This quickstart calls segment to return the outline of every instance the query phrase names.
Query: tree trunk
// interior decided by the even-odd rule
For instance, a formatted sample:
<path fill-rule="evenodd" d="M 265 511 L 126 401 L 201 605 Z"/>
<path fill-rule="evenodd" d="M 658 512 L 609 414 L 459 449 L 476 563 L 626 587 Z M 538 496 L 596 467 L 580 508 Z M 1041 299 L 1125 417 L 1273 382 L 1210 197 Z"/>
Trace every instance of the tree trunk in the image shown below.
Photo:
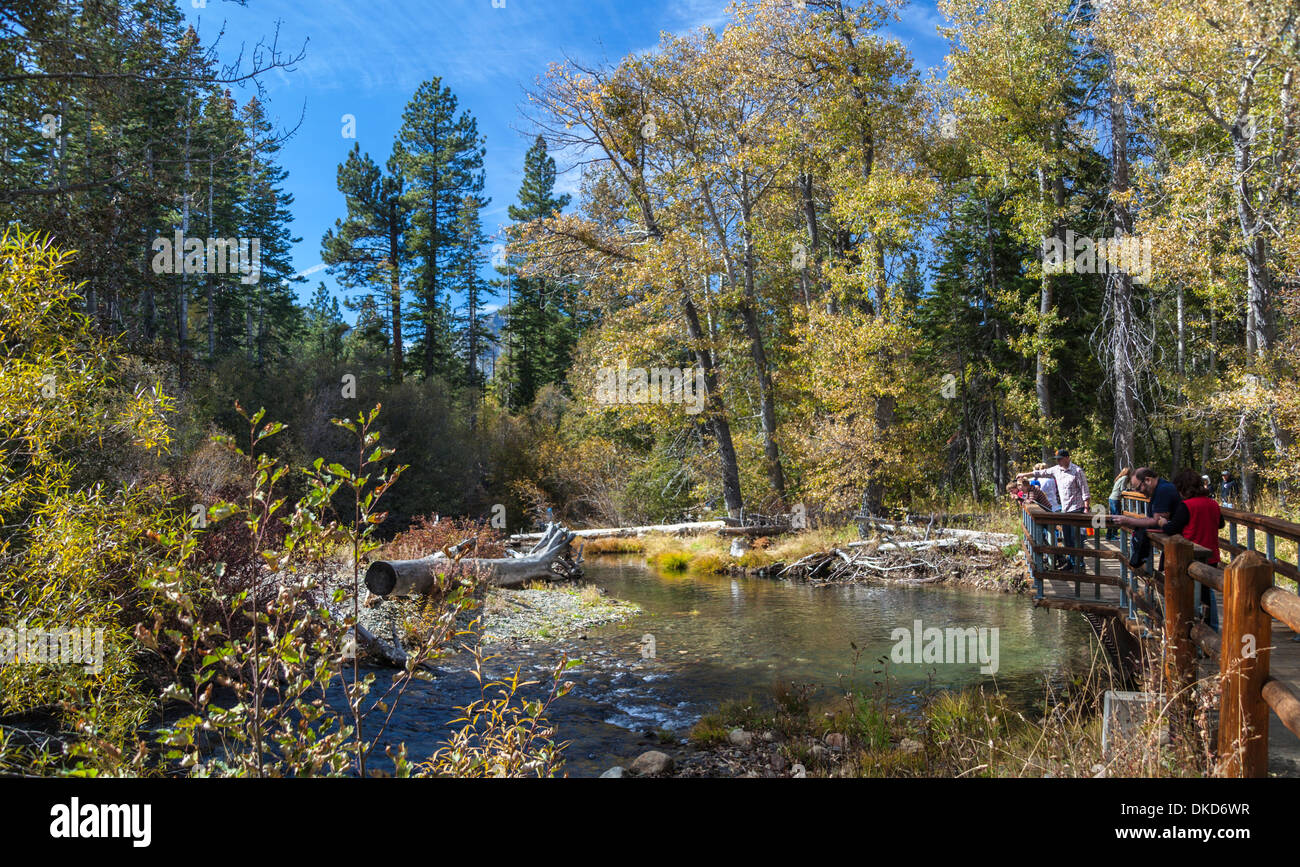
<path fill-rule="evenodd" d="M 1039 415 L 1045 425 L 1050 425 L 1051 417 L 1051 399 L 1047 368 L 1049 363 L 1046 353 L 1040 349 L 1035 354 L 1035 388 Z M 1053 309 L 1053 289 L 1051 277 L 1044 268 L 1040 283 L 1040 295 L 1039 314 L 1044 321 Z M 1038 170 L 1038 176 L 1041 193 L 1046 197 L 1050 186 L 1045 169 L 1040 166 Z M 1054 221 L 1050 231 L 1043 237 L 1044 249 L 1058 234 L 1058 227 Z M 1045 441 L 1040 449 L 1043 461 L 1049 460 L 1049 447 Z M 1038 335 L 1040 339 L 1046 336 L 1046 325 L 1041 323 L 1038 327 Z M 1070 251 L 1065 251 L 1065 255 L 1072 255 Z"/>
<path fill-rule="evenodd" d="M 389 254 L 390 276 L 390 300 L 392 355 L 392 376 L 395 383 L 402 383 L 403 353 L 402 336 L 401 287 L 399 262 L 400 250 L 397 229 L 397 197 L 395 193 L 389 200 Z"/>
<path fill-rule="evenodd" d="M 773 384 L 760 325 L 756 311 L 755 264 L 751 224 L 752 206 L 748 174 L 742 173 L 744 259 L 743 260 L 745 299 L 741 311 L 759 381 L 761 408 L 761 423 L 764 441 L 765 460 L 769 481 L 783 509 L 785 500 L 785 480 L 775 437 L 777 427 Z"/>
<path fill-rule="evenodd" d="M 1210 308 L 1210 339 L 1208 349 L 1208 362 L 1209 374 L 1212 381 L 1217 380 L 1217 316 L 1215 308 L 1211 303 Z M 1209 466 L 1211 456 L 1212 434 L 1213 429 L 1211 420 L 1207 418 L 1204 425 L 1201 460 L 1203 468 Z"/>
<path fill-rule="evenodd" d="M 1265 227 L 1254 207 L 1255 193 L 1247 176 L 1252 162 L 1252 143 L 1244 120 L 1240 120 L 1232 128 L 1236 182 L 1234 188 L 1237 211 L 1247 269 L 1247 313 L 1246 346 L 1249 357 L 1262 365 L 1272 365 L 1271 353 L 1274 339 L 1274 324 L 1271 306 L 1272 278 L 1268 258 L 1268 240 Z M 1271 399 L 1265 410 L 1269 435 L 1275 451 L 1275 460 L 1284 466 L 1287 461 L 1291 438 L 1277 423 L 1275 411 Z M 1282 488 L 1285 497 L 1285 484 Z"/>
<path fill-rule="evenodd" d="M 188 269 L 185 265 L 184 242 L 181 251 L 173 251 L 181 263 L 181 273 L 177 311 L 177 330 L 178 352 L 182 382 L 184 382 L 185 356 L 188 340 Z M 182 192 L 182 237 L 187 239 L 190 226 L 190 185 L 191 173 L 190 150 L 190 122 L 188 105 L 185 120 L 186 124 L 184 162 L 184 188 Z"/>
<path fill-rule="evenodd" d="M 215 359 L 215 276 L 209 272 L 206 281 L 206 294 L 207 338 L 208 348 L 207 355 L 210 362 Z M 210 155 L 209 162 L 209 188 L 207 222 L 209 235 L 215 237 L 219 234 L 214 226 L 213 166 L 213 159 Z"/>
<path fill-rule="evenodd" d="M 1246 345 L 1249 356 L 1254 359 L 1267 353 L 1272 343 L 1272 319 L 1269 307 L 1271 276 L 1267 258 L 1267 240 L 1260 227 L 1258 216 L 1253 206 L 1254 194 L 1248 176 L 1252 158 L 1251 143 L 1243 123 L 1239 123 L 1232 129 L 1236 182 L 1234 189 L 1236 207 L 1247 269 L 1247 316 Z"/>
<path fill-rule="evenodd" d="M 761 410 L 760 415 L 763 436 L 766 469 L 771 487 L 781 502 L 785 500 L 785 482 L 776 439 L 776 419 L 772 381 L 760 324 L 755 308 L 757 304 L 754 275 L 754 260 L 751 225 L 752 204 L 749 199 L 749 179 L 742 171 L 741 189 L 742 259 L 738 273 L 725 230 L 716 210 L 708 183 L 702 181 L 700 187 L 718 242 L 722 251 L 729 285 L 734 288 L 743 284 L 743 299 L 738 306 L 759 384 Z"/>
<path fill-rule="evenodd" d="M 726 411 L 718 394 L 717 376 L 713 358 L 703 335 L 697 311 L 688 290 L 683 289 L 682 303 L 696 364 L 702 369 L 706 395 L 706 410 L 718 449 L 721 465 L 724 500 L 729 517 L 738 517 L 744 508 L 739 479 L 738 464 Z"/>
<path fill-rule="evenodd" d="M 1114 394 L 1114 436 L 1115 459 L 1113 471 L 1135 466 L 1135 435 L 1134 398 L 1136 387 L 1134 366 L 1133 295 L 1132 276 L 1125 271 L 1119 270 L 1109 274 L 1111 301 L 1111 332 L 1108 341 L 1111 357 L 1111 371 Z M 1133 230 L 1133 221 L 1126 202 L 1130 187 L 1128 147 L 1129 139 L 1125 95 L 1116 79 L 1114 61 L 1110 58 L 1110 118 L 1112 130 L 1112 168 L 1110 197 L 1113 210 L 1113 237 L 1130 238 Z"/>
<path fill-rule="evenodd" d="M 578 563 L 568 560 L 569 550 L 574 534 L 558 524 L 549 524 L 543 537 L 526 555 L 502 558 L 460 558 L 455 556 L 466 543 L 421 559 L 398 561 L 375 561 L 366 568 L 365 581 L 368 590 L 378 596 L 405 596 L 429 593 L 437 588 L 438 578 L 452 567 L 475 574 L 498 587 L 519 587 L 531 580 L 552 580 L 556 578 L 573 577 Z M 557 564 L 563 572 L 554 571 Z"/>
<path fill-rule="evenodd" d="M 811 171 L 799 174 L 799 188 L 806 229 L 808 233 L 809 243 L 806 259 L 806 267 L 802 276 L 805 308 L 811 307 L 811 296 L 815 294 L 819 299 L 822 294 L 820 282 L 820 236 L 815 203 L 813 179 Z M 810 283 L 814 289 L 810 293 Z"/>

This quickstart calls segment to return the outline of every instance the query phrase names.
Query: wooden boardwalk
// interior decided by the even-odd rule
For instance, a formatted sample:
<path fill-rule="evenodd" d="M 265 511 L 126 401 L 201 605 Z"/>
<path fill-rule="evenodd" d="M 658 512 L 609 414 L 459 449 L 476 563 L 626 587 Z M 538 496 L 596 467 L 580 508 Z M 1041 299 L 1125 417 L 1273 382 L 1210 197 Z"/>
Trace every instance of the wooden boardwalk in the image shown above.
<path fill-rule="evenodd" d="M 1105 541 L 1105 526 L 1095 530 L 1092 523 L 1109 520 L 1104 516 L 1050 513 L 1035 506 L 1025 509 L 1024 545 L 1037 605 L 1087 614 L 1096 629 L 1101 617 L 1124 627 L 1136 644 L 1169 656 L 1162 665 L 1166 678 L 1181 671 L 1183 684 L 1194 678 L 1220 678 L 1235 719 L 1247 719 L 1230 732 L 1231 722 L 1220 721 L 1220 743 L 1247 743 L 1225 766 L 1229 775 L 1260 776 L 1266 773 L 1300 777 L 1300 640 L 1300 600 L 1290 588 L 1300 569 L 1278 555 L 1282 545 L 1300 542 L 1300 525 L 1225 508 L 1230 536 L 1219 541 L 1226 571 L 1207 565 L 1209 551 L 1180 538 L 1151 533 L 1152 551 L 1142 571 L 1128 567 L 1129 531 L 1121 528 L 1117 542 Z M 1227 652 L 1221 633 L 1210 630 L 1200 618 L 1200 579 L 1215 589 L 1220 629 L 1233 631 L 1228 644 L 1233 647 L 1240 636 L 1262 632 L 1265 622 L 1271 622 L 1270 652 L 1244 662 Z M 1256 592 L 1234 591 L 1231 625 L 1224 588 L 1245 586 L 1255 580 Z M 1162 643 L 1163 634 L 1176 623 L 1189 640 Z M 1166 610 L 1166 587 L 1176 587 L 1176 611 Z M 1267 724 L 1267 742 L 1249 733 Z M 1078 541 L 1065 546 L 1067 528 L 1074 530 Z M 1221 675 L 1228 665 L 1238 672 L 1232 679 Z M 1264 550 L 1257 551 L 1257 535 L 1263 538 Z M 1278 577 L 1287 583 L 1274 587 Z"/>

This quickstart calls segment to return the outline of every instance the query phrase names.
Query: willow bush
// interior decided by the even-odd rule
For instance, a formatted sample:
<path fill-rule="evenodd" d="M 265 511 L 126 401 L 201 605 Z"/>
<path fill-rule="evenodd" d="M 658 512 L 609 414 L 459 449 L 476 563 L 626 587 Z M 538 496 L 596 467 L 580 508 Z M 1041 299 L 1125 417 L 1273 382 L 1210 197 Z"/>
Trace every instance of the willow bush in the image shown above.
<path fill-rule="evenodd" d="M 102 653 L 90 664 L 0 663 L 0 773 L 86 775 L 282 776 L 368 774 L 368 765 L 405 690 L 428 673 L 423 662 L 453 642 L 456 616 L 473 602 L 468 578 L 448 594 L 407 664 L 382 694 L 372 695 L 374 677 L 342 657 L 359 615 L 360 562 L 377 545 L 373 533 L 386 515 L 377 506 L 405 467 L 387 468 L 393 451 L 380 445 L 374 424 L 380 408 L 333 423 L 353 435 L 356 459 L 352 467 L 320 461 L 301 471 L 307 492 L 290 505 L 280 493 L 292 468 L 265 448 L 284 425 L 238 407 L 248 438 L 213 437 L 247 476 L 242 497 L 195 506 L 175 494 L 166 470 L 174 403 L 159 383 L 128 382 L 140 365 L 111 341 L 97 336 L 82 310 L 84 300 L 61 272 L 70 257 L 45 239 L 11 229 L 0 238 L 0 622 L 0 629 L 88 629 L 102 635 Z M 543 711 L 567 686 L 556 686 L 542 703 L 521 696 L 517 679 L 504 700 L 495 700 L 467 755 L 464 729 L 448 737 L 446 749 L 414 769 L 402 744 L 388 751 L 399 773 L 553 775 L 561 762 Z M 334 707 L 327 692 L 342 682 L 345 708 Z"/>

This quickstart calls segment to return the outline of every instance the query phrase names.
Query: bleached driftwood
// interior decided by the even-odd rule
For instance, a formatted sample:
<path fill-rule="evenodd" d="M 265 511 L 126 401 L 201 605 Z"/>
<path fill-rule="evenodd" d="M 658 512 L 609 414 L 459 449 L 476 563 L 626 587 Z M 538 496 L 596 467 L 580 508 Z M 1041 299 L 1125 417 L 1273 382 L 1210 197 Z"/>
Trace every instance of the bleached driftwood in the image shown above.
<path fill-rule="evenodd" d="M 379 660 L 398 668 L 406 668 L 408 661 L 408 657 L 400 642 L 395 636 L 392 642 L 382 640 L 365 627 L 358 624 L 354 630 L 349 630 L 343 649 L 343 658 L 350 661 L 359 651 L 362 646 Z"/>
<path fill-rule="evenodd" d="M 536 545 L 524 555 L 501 558 L 469 558 L 463 556 L 470 540 L 423 558 L 412 560 L 374 561 L 366 569 L 365 582 L 369 591 L 379 596 L 403 596 L 428 593 L 434 586 L 440 573 L 444 573 L 453 563 L 499 587 L 518 587 L 530 581 L 574 577 L 580 574 L 581 551 L 576 558 L 570 557 L 570 545 L 576 535 L 559 524 L 550 524 Z"/>
<path fill-rule="evenodd" d="M 600 528 L 571 531 L 574 537 L 586 539 L 633 536 L 645 535 L 655 533 L 679 535 L 703 533 L 720 530 L 727 526 L 723 520 L 690 522 L 674 524 L 650 525 L 610 528 Z M 536 541 L 546 536 L 545 532 L 517 534 L 510 536 L 511 543 L 520 543 Z"/>
<path fill-rule="evenodd" d="M 960 547 L 963 543 L 954 539 L 926 540 L 898 542 L 884 542 L 875 547 L 874 551 L 922 550 L 938 548 Z M 860 541 L 847 543 L 850 548 L 863 548 L 868 547 L 873 543 Z M 975 543 L 965 543 L 980 548 L 981 546 Z"/>
<path fill-rule="evenodd" d="M 927 528 L 902 524 L 887 523 L 879 519 L 873 518 L 869 520 L 875 527 L 888 533 L 904 533 L 928 537 L 932 535 L 966 541 L 981 551 L 991 552 L 995 550 L 1000 550 L 1012 544 L 1018 544 L 1020 540 L 1018 536 L 1008 534 L 984 531 L 937 527 Z M 856 542 L 849 545 L 861 545 L 866 543 Z"/>

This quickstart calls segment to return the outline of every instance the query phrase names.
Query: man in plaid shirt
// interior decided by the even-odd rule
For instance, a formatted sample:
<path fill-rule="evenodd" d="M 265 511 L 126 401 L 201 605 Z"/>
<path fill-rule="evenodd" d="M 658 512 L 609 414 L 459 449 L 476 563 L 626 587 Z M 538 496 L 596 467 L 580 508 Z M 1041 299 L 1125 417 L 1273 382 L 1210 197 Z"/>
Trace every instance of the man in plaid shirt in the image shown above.
<path fill-rule="evenodd" d="M 1068 449 L 1061 448 L 1056 451 L 1056 465 L 1041 469 L 1018 474 L 1017 479 L 1050 477 L 1055 481 L 1062 512 L 1087 512 L 1090 507 L 1090 495 L 1085 472 L 1078 466 L 1072 463 Z M 1063 530 L 1065 546 L 1070 547 L 1080 547 L 1079 527 L 1065 526 Z M 1075 560 L 1071 556 L 1071 569 L 1075 564 Z"/>

